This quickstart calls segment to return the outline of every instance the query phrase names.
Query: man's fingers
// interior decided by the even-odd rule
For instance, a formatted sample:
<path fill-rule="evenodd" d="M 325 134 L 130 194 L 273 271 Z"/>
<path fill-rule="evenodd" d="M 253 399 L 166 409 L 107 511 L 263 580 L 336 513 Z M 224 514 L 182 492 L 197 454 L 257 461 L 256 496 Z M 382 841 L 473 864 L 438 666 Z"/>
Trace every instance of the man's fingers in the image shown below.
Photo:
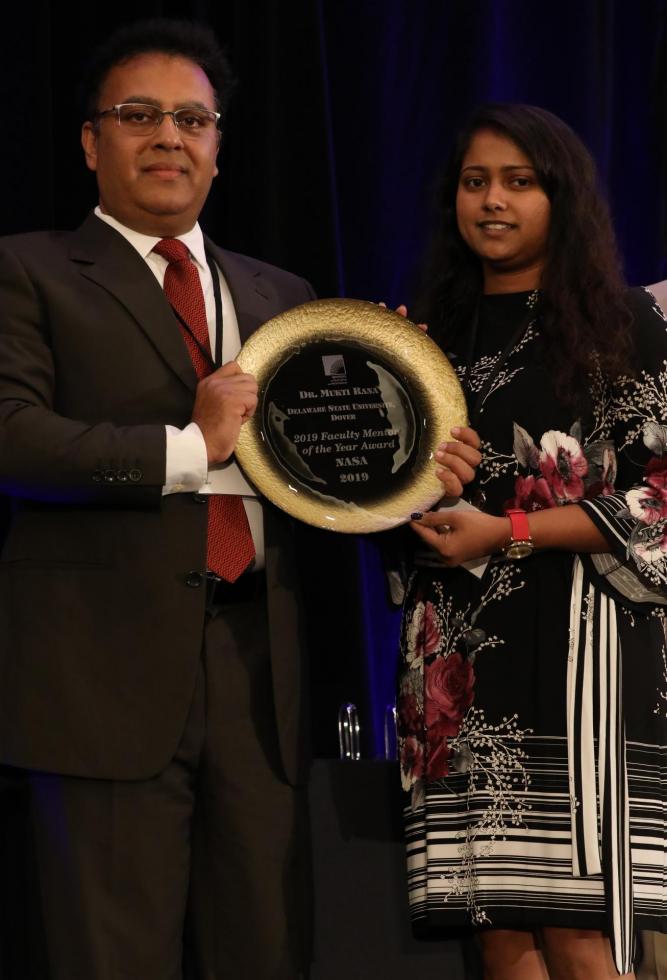
<path fill-rule="evenodd" d="M 242 386 L 246 387 L 251 386 L 257 388 L 257 382 L 253 375 L 243 372 L 235 362 L 230 362 L 199 381 L 199 385 L 222 386 L 233 387 L 238 386 Z"/>
<path fill-rule="evenodd" d="M 247 391 L 239 390 L 221 400 L 225 410 L 228 406 L 231 411 L 238 410 L 241 415 L 250 417 L 255 412 L 258 402 L 257 393 L 252 391 Z"/>
<path fill-rule="evenodd" d="M 203 420 L 212 424 L 222 424 L 225 417 L 237 416 L 243 418 L 250 418 L 254 413 L 258 403 L 258 384 L 252 375 L 241 372 L 236 363 L 231 362 L 199 382 L 193 417 L 196 421 Z"/>
<path fill-rule="evenodd" d="M 222 397 L 228 394 L 232 395 L 237 392 L 250 392 L 257 394 L 258 390 L 258 386 L 253 376 L 242 374 L 229 378 L 224 378 L 209 376 L 209 379 L 204 379 L 202 383 L 209 381 L 209 386 Z"/>
<path fill-rule="evenodd" d="M 234 375 L 243 374 L 242 369 L 236 361 L 229 361 L 208 376 L 210 378 L 219 378 L 230 377 Z"/>
<path fill-rule="evenodd" d="M 253 375 L 244 373 L 240 371 L 227 374 L 222 373 L 228 365 L 202 379 L 197 386 L 214 393 L 218 397 L 222 398 L 239 393 L 251 392 L 257 396 L 258 390 L 258 385 Z"/>

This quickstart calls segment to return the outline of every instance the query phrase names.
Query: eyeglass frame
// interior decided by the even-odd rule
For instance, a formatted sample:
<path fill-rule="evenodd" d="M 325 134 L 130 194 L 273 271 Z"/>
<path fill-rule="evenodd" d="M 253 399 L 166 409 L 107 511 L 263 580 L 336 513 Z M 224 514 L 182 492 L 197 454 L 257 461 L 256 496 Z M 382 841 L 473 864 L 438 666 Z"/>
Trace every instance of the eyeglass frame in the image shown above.
<path fill-rule="evenodd" d="M 164 110 L 157 106 L 149 103 L 128 102 L 116 104 L 105 110 L 101 110 L 95 113 L 93 118 L 94 124 L 101 118 L 116 114 L 118 127 L 121 128 L 120 110 L 127 106 L 141 107 L 152 110 L 160 114 L 159 118 L 153 130 L 145 134 L 134 133 L 135 136 L 150 135 L 158 131 L 164 121 L 165 116 L 171 116 L 174 125 L 179 133 L 186 139 L 197 138 L 189 134 L 187 129 L 183 129 L 176 118 L 177 113 L 195 110 L 202 112 L 213 118 L 214 130 L 220 138 L 221 134 L 218 124 L 222 113 L 199 106 L 184 106 L 174 110 Z"/>

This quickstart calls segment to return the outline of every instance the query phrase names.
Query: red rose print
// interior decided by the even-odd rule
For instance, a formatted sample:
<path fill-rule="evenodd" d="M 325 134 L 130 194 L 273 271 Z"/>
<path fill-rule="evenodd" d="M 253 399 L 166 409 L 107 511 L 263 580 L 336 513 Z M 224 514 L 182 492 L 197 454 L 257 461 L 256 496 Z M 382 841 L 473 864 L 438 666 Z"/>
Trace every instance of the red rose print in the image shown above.
<path fill-rule="evenodd" d="M 437 727 L 447 734 L 455 734 L 466 711 L 473 702 L 475 677 L 472 665 L 456 651 L 447 657 L 438 657 L 429 665 L 425 666 L 425 686 L 426 724 L 428 729 Z"/>
<path fill-rule="evenodd" d="M 432 732 L 438 737 L 452 737 L 458 734 L 463 715 L 455 716 L 449 716 L 444 714 L 437 704 L 431 701 L 427 701 L 425 709 L 425 722 L 428 732 Z"/>
<path fill-rule="evenodd" d="M 400 693 L 397 704 L 399 732 L 402 735 L 416 734 L 423 730 L 424 726 L 424 721 L 415 693 Z"/>

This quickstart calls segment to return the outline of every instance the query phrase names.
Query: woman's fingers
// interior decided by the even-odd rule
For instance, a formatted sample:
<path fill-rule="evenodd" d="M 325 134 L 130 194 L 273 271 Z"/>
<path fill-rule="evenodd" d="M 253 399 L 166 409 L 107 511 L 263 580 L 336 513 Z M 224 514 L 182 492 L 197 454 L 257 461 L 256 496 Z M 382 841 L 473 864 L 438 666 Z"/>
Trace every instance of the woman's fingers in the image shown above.
<path fill-rule="evenodd" d="M 400 304 L 395 308 L 395 312 L 404 317 L 407 318 L 408 314 L 407 306 L 404 304 Z M 414 324 L 423 332 L 427 332 L 428 328 L 427 324 L 423 323 Z M 377 304 L 381 307 L 387 309 L 387 304 L 383 301 L 381 301 Z"/>
<path fill-rule="evenodd" d="M 446 511 L 432 511 L 416 514 L 412 514 L 411 517 L 415 529 L 420 528 L 429 528 L 443 533 L 449 530 L 450 526 L 447 521 Z"/>
<path fill-rule="evenodd" d="M 447 443 L 446 447 L 436 449 L 435 457 L 437 463 L 452 470 L 464 484 L 472 481 L 475 475 L 475 471 L 481 460 L 479 452 L 468 447 L 457 447 Z M 462 452 L 465 448 L 469 452 Z"/>
<path fill-rule="evenodd" d="M 463 511 L 452 509 L 426 513 L 419 516 L 412 515 L 411 527 L 422 540 L 439 554 L 446 565 L 457 565 L 469 560 L 492 554 L 505 547 L 510 537 L 509 522 L 506 517 L 498 517 L 475 511 Z"/>
<path fill-rule="evenodd" d="M 473 448 L 478 450 L 480 448 L 481 442 L 479 435 L 474 429 L 468 426 L 457 426 L 452 428 L 451 433 L 456 440 Z"/>
<path fill-rule="evenodd" d="M 451 431 L 455 436 L 455 440 L 440 445 L 435 452 L 435 458 L 438 465 L 436 474 L 442 483 L 448 496 L 461 496 L 464 486 L 474 480 L 477 467 L 480 463 L 482 458 L 479 449 L 480 442 L 479 437 L 475 431 L 468 427 L 457 427 Z"/>
<path fill-rule="evenodd" d="M 435 517 L 438 515 L 428 513 L 423 515 L 418 522 L 412 521 L 410 525 L 415 532 L 427 545 L 440 554 L 443 559 L 448 559 L 445 542 L 450 529 L 444 522 L 440 515 L 438 524 L 428 526 L 427 519 Z"/>
<path fill-rule="evenodd" d="M 436 470 L 436 475 L 443 485 L 443 496 L 453 498 L 462 496 L 464 489 L 464 483 L 451 469 L 439 466 Z"/>

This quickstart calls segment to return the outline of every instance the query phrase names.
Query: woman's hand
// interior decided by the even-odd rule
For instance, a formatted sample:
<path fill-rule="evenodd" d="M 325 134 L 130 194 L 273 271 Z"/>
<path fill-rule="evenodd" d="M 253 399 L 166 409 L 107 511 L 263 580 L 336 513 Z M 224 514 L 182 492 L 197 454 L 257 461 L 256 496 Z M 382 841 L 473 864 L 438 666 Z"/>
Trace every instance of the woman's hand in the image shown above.
<path fill-rule="evenodd" d="M 435 455 L 436 460 L 439 465 L 436 470 L 436 474 L 443 484 L 443 495 L 449 497 L 459 497 L 463 494 L 464 486 L 474 480 L 476 467 L 481 463 L 480 439 L 476 431 L 469 427 L 455 427 L 451 431 L 455 441 L 443 443 L 437 448 Z"/>
<path fill-rule="evenodd" d="M 413 520 L 410 525 L 420 538 L 440 555 L 445 565 L 454 567 L 466 561 L 486 556 L 498 551 L 509 544 L 511 536 L 511 526 L 508 517 L 497 517 L 477 511 L 452 509 L 422 514 L 419 520 Z"/>
<path fill-rule="evenodd" d="M 405 304 L 401 304 L 395 308 L 395 312 L 404 317 L 407 318 L 408 314 L 407 307 Z M 428 328 L 427 324 L 423 323 L 416 324 L 416 326 L 424 332 L 427 332 Z M 383 308 L 387 309 L 387 304 L 382 301 L 377 304 Z"/>
<path fill-rule="evenodd" d="M 435 512 L 429 512 L 412 521 L 411 526 L 421 539 L 440 555 L 445 565 L 452 566 L 502 550 L 511 541 L 511 523 L 508 517 L 498 517 L 478 511 L 451 508 Z M 611 549 L 609 543 L 582 507 L 575 504 L 528 513 L 530 535 L 536 550 L 554 549 L 576 553 L 608 553 Z"/>

